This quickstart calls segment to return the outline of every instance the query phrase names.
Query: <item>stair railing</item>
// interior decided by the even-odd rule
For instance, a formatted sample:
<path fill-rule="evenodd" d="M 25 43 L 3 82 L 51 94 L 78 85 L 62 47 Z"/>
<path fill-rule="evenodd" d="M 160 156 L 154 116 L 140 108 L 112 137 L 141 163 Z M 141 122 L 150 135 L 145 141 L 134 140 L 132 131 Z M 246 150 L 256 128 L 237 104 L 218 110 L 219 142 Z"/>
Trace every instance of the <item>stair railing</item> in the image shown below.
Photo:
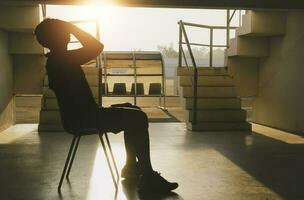
<path fill-rule="evenodd" d="M 236 29 L 236 26 L 230 26 L 232 20 L 237 10 L 233 10 L 232 14 L 230 14 L 230 10 L 227 10 L 227 21 L 226 26 L 213 26 L 184 22 L 181 20 L 178 22 L 179 26 L 179 44 L 178 63 L 178 67 L 182 67 L 184 60 L 186 67 L 191 67 L 187 60 L 185 52 L 182 45 L 186 45 L 191 61 L 193 67 L 192 86 L 193 97 L 192 114 L 192 125 L 195 125 L 197 122 L 197 90 L 198 72 L 197 65 L 191 46 L 209 47 L 209 67 L 213 67 L 213 47 L 222 47 L 227 48 L 229 47 L 230 31 L 232 29 Z M 209 44 L 197 43 L 191 43 L 187 34 L 185 26 L 209 29 L 210 37 Z M 213 41 L 213 36 L 214 30 L 226 30 L 226 44 L 222 45 L 215 45 Z M 241 10 L 239 10 L 239 17 L 241 17 Z M 239 18 L 239 27 L 241 23 L 241 21 Z"/>
<path fill-rule="evenodd" d="M 191 47 L 187 34 L 185 28 L 184 22 L 181 20 L 180 19 L 179 26 L 180 31 L 179 36 L 180 41 L 179 44 L 179 67 L 183 66 L 182 65 L 182 61 L 181 54 L 182 54 L 184 59 L 187 66 L 188 67 L 189 67 L 187 61 L 185 53 L 183 50 L 183 44 L 186 44 L 188 49 L 193 67 L 193 82 L 192 87 L 193 97 L 193 101 L 192 120 L 192 124 L 196 124 L 197 119 L 196 107 L 197 109 L 197 77 L 198 79 L 197 72 L 197 67 L 196 63 Z M 185 43 L 181 41 L 183 41 L 183 37 L 184 35 Z"/>

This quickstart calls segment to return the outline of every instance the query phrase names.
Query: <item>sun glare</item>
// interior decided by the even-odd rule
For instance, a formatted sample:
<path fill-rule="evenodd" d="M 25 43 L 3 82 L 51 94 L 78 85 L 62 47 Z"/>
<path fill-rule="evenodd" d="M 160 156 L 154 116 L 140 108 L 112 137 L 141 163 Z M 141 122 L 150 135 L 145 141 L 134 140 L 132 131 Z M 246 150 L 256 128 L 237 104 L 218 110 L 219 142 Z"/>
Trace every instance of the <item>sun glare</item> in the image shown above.
<path fill-rule="evenodd" d="M 90 3 L 89 3 L 84 10 L 86 16 L 90 16 L 90 14 L 92 18 L 97 19 L 100 21 L 101 19 L 106 18 L 108 19 L 112 17 L 118 13 L 118 11 L 119 7 L 115 4 L 110 2 L 111 1 L 95 1 Z"/>

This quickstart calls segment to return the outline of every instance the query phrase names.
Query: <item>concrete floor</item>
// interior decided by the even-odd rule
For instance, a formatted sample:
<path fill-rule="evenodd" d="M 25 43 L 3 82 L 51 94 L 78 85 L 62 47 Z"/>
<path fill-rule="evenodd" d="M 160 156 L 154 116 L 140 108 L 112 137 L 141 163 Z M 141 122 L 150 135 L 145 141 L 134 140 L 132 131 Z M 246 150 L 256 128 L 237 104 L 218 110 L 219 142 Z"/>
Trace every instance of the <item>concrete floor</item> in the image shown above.
<path fill-rule="evenodd" d="M 250 135 L 234 132 L 208 133 L 186 132 L 184 123 L 151 123 L 150 127 L 151 137 L 151 151 L 154 168 L 160 171 L 162 175 L 170 180 L 179 182 L 180 186 L 175 192 L 167 196 L 158 196 L 138 197 L 135 185 L 120 182 L 116 200 L 122 200 L 126 199 L 131 200 L 143 199 L 158 200 L 240 200 L 264 200 L 281 199 L 304 200 L 304 145 L 303 138 L 290 135 L 295 140 L 286 140 L 286 134 L 281 132 L 272 132 L 257 126 L 258 132 Z M 62 133 L 37 133 L 37 125 L 16 125 L 0 134 L 0 199 L 10 200 L 15 199 L 43 200 L 70 199 L 76 200 L 88 199 L 109 200 L 115 199 L 115 192 L 97 136 L 87 136 L 82 139 L 70 177 L 70 182 L 64 181 L 61 195 L 58 194 L 56 189 L 71 139 L 70 135 Z M 122 141 L 122 135 L 111 135 L 112 145 L 117 159 L 119 170 L 123 165 L 125 157 Z"/>

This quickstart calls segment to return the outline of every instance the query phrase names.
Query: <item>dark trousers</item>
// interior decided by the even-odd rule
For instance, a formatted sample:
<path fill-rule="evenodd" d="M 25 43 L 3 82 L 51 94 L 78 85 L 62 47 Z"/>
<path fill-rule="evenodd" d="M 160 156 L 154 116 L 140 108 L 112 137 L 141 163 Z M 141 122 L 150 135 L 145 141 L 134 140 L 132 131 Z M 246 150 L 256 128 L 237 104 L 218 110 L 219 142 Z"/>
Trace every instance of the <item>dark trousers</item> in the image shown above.
<path fill-rule="evenodd" d="M 148 130 L 148 119 L 146 113 L 134 107 L 111 107 L 107 108 L 103 108 L 99 109 L 98 115 L 97 126 L 103 131 L 116 133 L 121 131 L 125 131 L 140 132 Z"/>
<path fill-rule="evenodd" d="M 137 158 L 139 162 L 139 165 L 143 173 L 147 173 L 151 172 L 152 168 L 150 158 L 149 134 L 148 129 L 148 119 L 146 113 L 137 108 L 132 106 L 124 107 L 118 107 L 114 107 L 106 108 L 101 108 L 98 113 L 97 122 L 97 127 L 106 132 L 110 132 L 117 133 L 124 131 L 124 135 L 126 154 L 126 165 L 130 165 L 135 164 Z"/>

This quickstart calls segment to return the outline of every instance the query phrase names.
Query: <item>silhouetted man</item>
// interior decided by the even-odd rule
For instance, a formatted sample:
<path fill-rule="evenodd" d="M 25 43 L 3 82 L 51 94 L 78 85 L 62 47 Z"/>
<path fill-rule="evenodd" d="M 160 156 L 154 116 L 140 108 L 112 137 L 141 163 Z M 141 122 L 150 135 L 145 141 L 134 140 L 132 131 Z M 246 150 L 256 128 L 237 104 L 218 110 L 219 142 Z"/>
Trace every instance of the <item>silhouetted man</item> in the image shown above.
<path fill-rule="evenodd" d="M 148 120 L 146 114 L 142 111 L 128 104 L 129 108 L 121 107 L 99 108 L 95 101 L 81 66 L 99 55 L 103 49 L 103 44 L 87 33 L 67 22 L 55 19 L 46 19 L 38 25 L 35 30 L 35 34 L 39 43 L 51 51 L 47 54 L 47 62 L 46 67 L 49 80 L 49 87 L 53 90 L 56 95 L 60 111 L 63 126 L 65 130 L 77 130 L 87 128 L 97 128 L 104 132 L 112 132 L 117 133 L 124 130 L 124 136 L 126 152 L 126 163 L 121 172 L 121 176 L 125 178 L 141 177 L 138 186 L 140 190 L 157 191 L 168 191 L 176 189 L 179 185 L 176 183 L 170 183 L 153 170 L 150 159 L 149 135 L 148 130 Z M 67 50 L 67 46 L 70 41 L 70 34 L 74 35 L 84 47 L 74 50 Z"/>

